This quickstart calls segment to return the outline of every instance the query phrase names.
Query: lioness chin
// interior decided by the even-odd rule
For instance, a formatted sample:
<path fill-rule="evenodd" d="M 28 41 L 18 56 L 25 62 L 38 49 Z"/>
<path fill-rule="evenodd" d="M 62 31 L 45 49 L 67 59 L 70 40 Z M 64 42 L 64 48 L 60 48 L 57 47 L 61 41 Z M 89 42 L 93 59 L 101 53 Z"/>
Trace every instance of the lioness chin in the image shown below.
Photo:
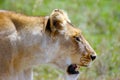
<path fill-rule="evenodd" d="M 59 9 L 55 9 L 49 16 L 38 17 L 28 16 L 13 12 L 9 11 L 0 11 L 0 80 L 33 80 L 32 73 L 32 67 L 36 65 L 43 64 L 53 64 L 64 71 L 66 75 L 64 80 L 77 80 L 79 73 L 80 72 L 76 69 L 81 66 L 89 66 L 89 65 L 96 57 L 96 53 L 85 39 L 82 34 L 80 30 L 80 29 L 75 28 L 70 21 L 67 15 L 64 11 Z"/>

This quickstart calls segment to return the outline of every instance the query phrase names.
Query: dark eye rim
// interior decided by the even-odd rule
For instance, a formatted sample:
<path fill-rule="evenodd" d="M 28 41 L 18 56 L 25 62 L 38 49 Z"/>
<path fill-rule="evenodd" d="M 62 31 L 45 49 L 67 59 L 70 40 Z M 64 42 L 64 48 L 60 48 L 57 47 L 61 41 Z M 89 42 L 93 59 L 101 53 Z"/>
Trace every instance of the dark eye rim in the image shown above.
<path fill-rule="evenodd" d="M 75 36 L 74 35 L 75 40 L 80 42 L 81 40 L 79 37 Z"/>
<path fill-rule="evenodd" d="M 75 40 L 80 41 L 80 38 L 78 37 L 75 38 L 77 39 Z"/>

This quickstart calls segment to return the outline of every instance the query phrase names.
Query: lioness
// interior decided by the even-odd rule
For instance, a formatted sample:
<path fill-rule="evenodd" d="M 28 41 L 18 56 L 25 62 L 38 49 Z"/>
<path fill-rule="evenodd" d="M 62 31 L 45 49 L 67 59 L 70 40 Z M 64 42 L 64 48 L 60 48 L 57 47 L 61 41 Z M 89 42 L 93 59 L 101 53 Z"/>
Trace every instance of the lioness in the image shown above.
<path fill-rule="evenodd" d="M 71 23 L 67 15 L 64 11 L 59 9 L 56 9 L 48 16 L 39 17 L 27 16 L 17 13 L 9 11 L 0 11 L 0 80 L 33 80 L 32 73 L 32 67 L 38 64 L 46 64 L 48 63 L 56 65 L 59 68 L 66 72 L 65 80 L 77 80 L 79 73 L 76 69 L 80 66 L 89 66 L 90 63 L 96 58 L 96 54 L 87 41 L 86 41 L 81 32 L 80 29 L 75 28 Z"/>

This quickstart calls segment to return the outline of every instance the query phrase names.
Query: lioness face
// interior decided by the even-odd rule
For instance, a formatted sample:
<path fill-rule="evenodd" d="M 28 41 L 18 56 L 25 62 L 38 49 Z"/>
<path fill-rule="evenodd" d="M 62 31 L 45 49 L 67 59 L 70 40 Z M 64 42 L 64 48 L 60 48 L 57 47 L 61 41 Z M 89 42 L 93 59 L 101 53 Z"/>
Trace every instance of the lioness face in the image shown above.
<path fill-rule="evenodd" d="M 64 54 L 61 56 L 66 58 L 65 62 L 63 62 L 63 64 L 67 64 L 68 66 L 67 72 L 70 74 L 77 74 L 80 72 L 76 71 L 77 66 L 89 66 L 89 65 L 91 62 L 92 61 L 96 58 L 96 54 L 94 50 L 93 50 L 89 44 L 85 39 L 82 34 L 81 31 L 73 26 L 68 18 L 66 13 L 64 11 L 56 9 L 57 10 L 54 10 L 52 14 L 50 16 L 50 20 L 51 34 L 52 36 L 57 38 L 59 36 L 60 50 L 58 53 L 59 54 Z M 56 36 L 57 34 L 57 37 Z"/>

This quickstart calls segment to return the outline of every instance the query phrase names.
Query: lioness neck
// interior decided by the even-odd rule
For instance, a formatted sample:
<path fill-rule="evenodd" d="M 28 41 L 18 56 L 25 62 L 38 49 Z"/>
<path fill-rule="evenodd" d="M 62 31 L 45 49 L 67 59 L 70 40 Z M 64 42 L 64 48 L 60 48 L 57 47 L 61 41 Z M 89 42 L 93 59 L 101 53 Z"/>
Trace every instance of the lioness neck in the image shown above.
<path fill-rule="evenodd" d="M 0 38 L 6 37 L 10 39 L 10 43 L 12 47 L 11 48 L 13 52 L 11 53 L 12 55 L 12 60 L 11 65 L 13 65 L 14 69 L 18 71 L 25 69 L 26 69 L 33 66 L 37 64 L 51 63 L 59 65 L 61 64 L 57 64 L 57 61 L 60 61 L 57 59 L 61 54 L 59 53 L 60 49 L 60 44 L 58 39 L 54 40 L 51 37 L 46 31 L 45 33 L 45 27 L 46 17 L 29 17 L 24 15 L 11 12 L 6 12 L 6 11 L 4 12 L 0 12 L 0 17 L 2 21 L 1 24 L 3 23 L 8 25 L 6 25 L 2 26 L 2 30 L 0 27 L 0 31 L 3 31 L 4 29 L 4 33 L 8 35 L 1 36 L 3 37 Z M 9 32 L 8 34 L 6 33 Z M 61 61 L 63 61 L 62 59 Z M 56 61 L 53 61 L 54 60 Z"/>
<path fill-rule="evenodd" d="M 31 65 L 33 65 L 47 63 L 51 62 L 51 61 L 56 55 L 57 51 L 59 48 L 59 42 L 58 40 L 54 40 L 50 37 L 48 33 L 44 31 L 45 29 L 45 21 L 46 17 L 32 17 L 31 15 L 31 17 L 20 14 L 18 14 L 11 12 L 6 12 L 8 13 L 2 12 L 4 13 L 0 13 L 1 14 L 8 16 L 11 21 L 14 25 L 15 28 L 14 29 L 15 33 L 14 31 L 10 36 L 11 38 L 16 37 L 16 41 L 17 45 L 13 45 L 13 49 L 15 47 L 17 47 L 18 52 L 17 55 L 15 54 L 14 60 L 13 64 L 14 62 L 14 67 L 16 67 L 16 69 L 22 68 L 26 68 L 30 66 Z"/>

